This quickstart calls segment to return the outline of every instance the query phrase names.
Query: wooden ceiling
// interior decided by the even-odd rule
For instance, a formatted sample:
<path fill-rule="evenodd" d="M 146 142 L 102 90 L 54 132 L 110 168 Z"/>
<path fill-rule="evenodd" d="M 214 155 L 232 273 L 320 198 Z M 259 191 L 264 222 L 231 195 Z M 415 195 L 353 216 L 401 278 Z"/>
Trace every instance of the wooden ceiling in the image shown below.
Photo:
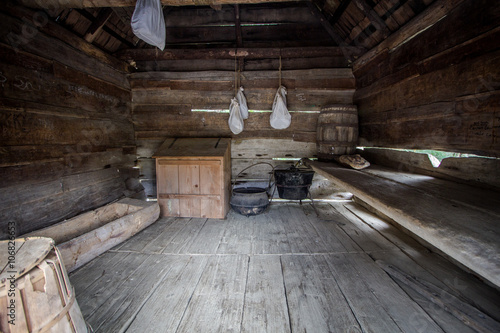
<path fill-rule="evenodd" d="M 274 0 L 270 2 L 265 0 L 162 0 L 167 29 L 166 50 L 192 49 L 265 48 L 284 48 L 327 47 L 340 46 L 356 48 L 355 56 L 374 47 L 418 14 L 425 10 L 435 0 L 333 0 L 289 1 Z M 129 54 L 136 49 L 154 49 L 134 35 L 129 24 L 134 10 L 135 0 L 17 0 L 24 6 L 45 10 L 50 18 L 79 36 L 110 54 Z M 153 54 L 157 57 L 161 50 Z"/>

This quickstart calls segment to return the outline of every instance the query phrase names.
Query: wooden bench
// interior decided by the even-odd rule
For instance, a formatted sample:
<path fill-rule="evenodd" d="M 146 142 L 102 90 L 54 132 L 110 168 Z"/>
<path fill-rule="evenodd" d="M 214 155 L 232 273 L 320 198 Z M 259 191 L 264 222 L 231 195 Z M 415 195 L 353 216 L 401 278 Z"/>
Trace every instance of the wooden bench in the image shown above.
<path fill-rule="evenodd" d="M 500 196 L 498 192 L 478 188 L 428 176 L 407 173 L 377 166 L 360 171 L 345 168 L 333 163 L 311 161 L 307 163 L 318 173 L 326 177 L 345 189 L 364 202 L 390 218 L 403 227 L 441 251 L 452 259 L 465 266 L 473 272 L 494 285 L 500 288 Z"/>

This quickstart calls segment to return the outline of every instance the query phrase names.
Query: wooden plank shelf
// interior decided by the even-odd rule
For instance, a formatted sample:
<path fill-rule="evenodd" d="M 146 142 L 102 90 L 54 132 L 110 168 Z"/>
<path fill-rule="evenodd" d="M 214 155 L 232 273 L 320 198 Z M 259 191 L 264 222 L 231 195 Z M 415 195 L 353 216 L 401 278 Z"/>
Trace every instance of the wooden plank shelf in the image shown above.
<path fill-rule="evenodd" d="M 367 204 L 391 219 L 423 240 L 494 285 L 500 288 L 500 244 L 498 240 L 500 236 L 500 197 L 497 192 L 479 189 L 468 185 L 464 185 L 427 176 L 406 173 L 375 166 L 361 171 L 343 168 L 333 163 L 310 161 L 309 163 L 316 172 L 326 177 L 353 194 Z"/>

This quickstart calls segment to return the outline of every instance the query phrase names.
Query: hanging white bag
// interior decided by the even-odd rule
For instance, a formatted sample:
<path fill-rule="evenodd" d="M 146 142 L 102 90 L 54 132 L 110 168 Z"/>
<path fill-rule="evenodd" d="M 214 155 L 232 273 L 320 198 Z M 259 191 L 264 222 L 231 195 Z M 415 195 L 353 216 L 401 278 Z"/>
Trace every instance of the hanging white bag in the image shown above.
<path fill-rule="evenodd" d="M 166 34 L 165 21 L 160 0 L 137 0 L 131 21 L 131 25 L 133 32 L 136 36 L 149 44 L 157 47 L 163 51 L 165 44 Z"/>
<path fill-rule="evenodd" d="M 231 99 L 230 110 L 230 114 L 228 122 L 229 126 L 231 130 L 234 134 L 238 134 L 242 132 L 244 127 L 244 124 L 242 116 L 240 111 L 240 107 L 238 103 L 236 98 Z"/>
<path fill-rule="evenodd" d="M 285 86 L 280 86 L 277 91 L 273 104 L 272 108 L 272 112 L 270 118 L 270 124 L 273 128 L 278 129 L 284 129 L 290 126 L 291 122 L 291 116 L 287 108 L 286 100 L 286 96 L 287 92 Z"/>
<path fill-rule="evenodd" d="M 243 93 L 244 89 L 241 85 L 236 96 L 237 100 L 239 104 L 241 114 L 243 119 L 248 119 L 249 114 L 248 112 L 248 108 L 247 104 L 246 99 Z"/>

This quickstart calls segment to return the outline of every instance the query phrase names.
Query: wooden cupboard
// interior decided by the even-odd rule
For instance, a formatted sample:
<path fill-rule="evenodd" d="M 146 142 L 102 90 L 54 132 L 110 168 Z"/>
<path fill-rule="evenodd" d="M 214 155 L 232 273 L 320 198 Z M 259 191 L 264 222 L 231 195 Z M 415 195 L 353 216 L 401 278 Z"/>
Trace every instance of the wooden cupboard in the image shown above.
<path fill-rule="evenodd" d="M 157 186 L 157 197 L 162 216 L 196 217 L 213 218 L 225 218 L 229 209 L 231 178 L 230 138 L 179 138 L 166 140 L 153 156 L 156 160 Z"/>

